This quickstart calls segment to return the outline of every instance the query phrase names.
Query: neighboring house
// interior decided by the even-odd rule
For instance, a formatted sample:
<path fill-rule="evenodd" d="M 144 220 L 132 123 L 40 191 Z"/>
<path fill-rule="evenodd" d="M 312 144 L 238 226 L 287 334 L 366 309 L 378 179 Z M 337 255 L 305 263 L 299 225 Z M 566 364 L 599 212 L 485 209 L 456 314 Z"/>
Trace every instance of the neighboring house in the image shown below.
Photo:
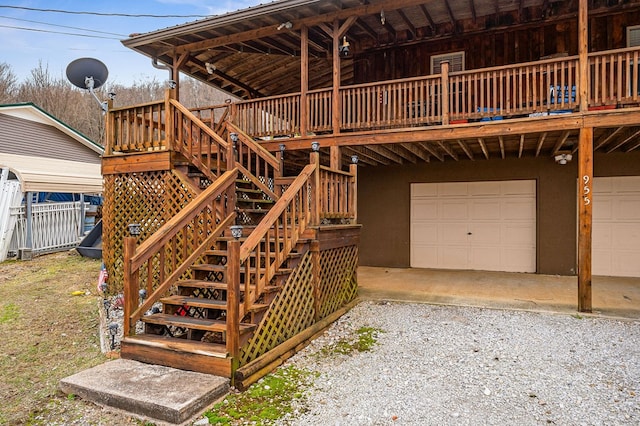
<path fill-rule="evenodd" d="M 32 103 L 0 105 L 0 167 L 3 171 L 2 187 L 5 192 L 12 188 L 13 195 L 0 199 L 0 216 L 3 220 L 0 248 L 0 260 L 10 254 L 19 255 L 24 258 L 43 253 L 75 247 L 82 237 L 86 227 L 96 209 L 84 203 L 98 204 L 102 189 L 102 180 L 100 169 L 102 147 Z"/>
<path fill-rule="evenodd" d="M 144 259 L 167 259 L 177 251 L 169 246 L 152 255 L 145 250 L 168 241 L 167 227 L 178 226 L 178 216 L 194 213 L 189 202 L 200 192 L 183 183 L 198 168 L 202 182 L 216 182 L 224 171 L 238 173 L 254 185 L 250 190 L 291 213 L 309 207 L 311 219 L 290 219 L 311 226 L 321 247 L 340 247 L 341 254 L 304 272 L 312 284 L 333 277 L 356 279 L 339 259 L 356 257 L 362 265 L 507 271 L 578 276 L 578 309 L 590 312 L 592 273 L 640 277 L 640 155 L 640 1 L 453 0 L 310 1 L 282 0 L 129 38 L 122 44 L 169 66 L 176 82 L 180 71 L 243 99 L 231 104 L 189 111 L 179 104 L 179 85 L 164 101 L 111 111 L 103 167 L 106 193 L 115 200 L 127 184 L 133 204 L 124 215 L 115 202 L 109 209 L 109 278 L 120 277 L 125 286 L 127 320 L 148 322 L 147 334 L 167 334 L 177 326 L 174 317 L 148 317 L 142 315 L 174 281 L 146 285 L 159 291 L 138 309 L 138 286 L 155 279 Z M 255 296 L 278 284 L 252 276 L 263 270 L 250 259 L 268 258 L 277 247 L 293 245 L 288 241 L 269 246 L 269 236 L 281 236 L 292 222 L 270 222 L 264 242 L 254 231 L 242 245 L 239 263 L 247 262 L 239 279 L 247 283 L 239 307 L 227 298 L 225 277 L 235 277 L 236 261 L 199 259 L 196 251 L 191 260 L 219 273 L 217 302 L 246 322 L 248 336 L 257 336 L 266 324 L 252 313 L 272 306 L 254 306 Z M 151 343 L 132 337 L 124 340 L 124 355 L 162 363 L 174 363 L 173 355 L 150 349 Z M 293 195 L 279 195 L 295 186 L 281 176 L 292 176 L 310 191 L 302 204 L 283 206 Z M 255 348 L 238 337 L 216 356 L 234 365 L 239 345 L 242 355 Z M 132 220 L 148 224 L 139 241 L 149 239 L 137 251 L 125 228 Z M 274 346 L 271 341 L 238 361 L 241 367 Z M 145 207 L 153 211 L 169 207 L 177 217 L 141 216 Z M 227 240 L 214 237 L 217 257 L 228 258 Z M 345 182 L 355 178 L 355 157 L 358 161 L 357 204 Z M 198 315 L 205 319 L 226 317 L 208 304 Z M 222 108 L 229 114 L 223 124 L 203 120 Z M 295 332 L 280 323 L 266 331 L 281 337 Z M 162 299 L 169 313 L 185 299 Z M 187 336 L 199 336 L 196 325 L 180 324 Z M 287 317 L 279 311 L 284 323 L 297 325 L 304 316 Z M 259 207 L 235 210 L 243 221 Z M 343 235 L 323 246 L 328 229 Z M 278 272 L 286 256 L 276 255 L 277 263 L 265 269 Z M 227 207 L 244 198 L 226 193 Z M 161 272 L 185 271 L 188 266 L 173 266 Z M 356 214 L 363 231 L 351 229 Z M 320 154 L 310 153 L 312 142 L 318 142 Z M 251 253 L 248 241 L 263 248 Z M 193 277 L 204 267 L 190 266 Z M 288 294 L 292 306 L 303 302 Z M 314 286 L 314 298 L 323 293 Z M 185 289 L 182 294 L 202 294 Z"/>

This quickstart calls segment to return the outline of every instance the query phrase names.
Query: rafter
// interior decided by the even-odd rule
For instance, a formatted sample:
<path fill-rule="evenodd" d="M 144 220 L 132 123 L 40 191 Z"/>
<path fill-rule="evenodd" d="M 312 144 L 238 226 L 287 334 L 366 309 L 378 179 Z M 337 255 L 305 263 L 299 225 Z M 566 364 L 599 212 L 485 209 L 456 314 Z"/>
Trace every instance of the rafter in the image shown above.
<path fill-rule="evenodd" d="M 478 138 L 477 140 L 486 159 L 489 159 L 489 153 L 487 149 L 486 145 L 483 138 Z"/>
<path fill-rule="evenodd" d="M 213 74 L 211 74 L 212 77 L 216 76 L 221 79 L 246 92 L 248 96 L 257 97 L 263 97 L 264 95 L 259 91 L 249 86 L 234 78 L 229 76 L 225 73 L 218 70 L 213 70 Z M 207 69 L 205 63 L 191 56 L 186 62 L 198 67 L 207 73 Z"/>
<path fill-rule="evenodd" d="M 371 145 L 366 147 L 376 153 L 390 160 L 399 164 L 403 164 L 403 158 L 400 156 L 390 151 L 382 145 L 378 145 L 374 146 Z"/>
<path fill-rule="evenodd" d="M 444 0 L 444 3 L 450 20 L 454 27 L 454 31 L 455 33 L 456 24 L 456 20 L 455 18 L 449 2 L 449 0 Z"/>
<path fill-rule="evenodd" d="M 412 154 L 403 149 L 402 148 L 400 143 L 400 145 L 392 144 L 389 145 L 385 145 L 385 148 L 394 153 L 400 156 L 406 160 L 412 162 L 412 163 L 416 163 L 417 161 L 416 157 Z"/>
<path fill-rule="evenodd" d="M 457 142 L 458 144 L 470 160 L 474 161 L 474 157 L 473 153 L 466 143 L 465 142 L 461 140 L 457 140 Z"/>
<path fill-rule="evenodd" d="M 472 15 L 472 18 L 474 25 L 477 21 L 476 9 L 475 7 L 474 0 L 469 0 L 469 4 Z"/>
<path fill-rule="evenodd" d="M 541 151 L 541 149 L 543 145 L 547 135 L 547 133 L 545 132 L 541 134 L 538 140 L 538 142 L 535 156 L 538 157 Z"/>
<path fill-rule="evenodd" d="M 500 149 L 502 159 L 505 159 L 505 154 L 504 141 L 503 136 L 500 136 L 498 137 Z"/>
<path fill-rule="evenodd" d="M 555 156 L 561 148 L 568 138 L 570 134 L 569 130 L 563 132 L 558 140 L 554 146 L 551 153 L 552 156 Z"/>
<path fill-rule="evenodd" d="M 414 39 L 416 38 L 416 30 L 414 26 L 411 21 L 401 9 L 397 11 L 400 16 L 404 22 L 407 26 L 409 31 Z"/>
<path fill-rule="evenodd" d="M 456 161 L 459 161 L 458 155 L 453 151 L 449 145 L 444 143 L 443 141 L 437 141 L 438 146 Z"/>
<path fill-rule="evenodd" d="M 419 158 L 426 162 L 430 161 L 429 155 L 428 155 L 421 149 L 415 144 L 408 143 L 404 143 L 400 145 L 408 151 L 415 155 Z"/>
<path fill-rule="evenodd" d="M 525 134 L 521 134 L 520 137 L 520 141 L 518 158 L 522 158 L 523 150 L 524 150 Z"/>
<path fill-rule="evenodd" d="M 430 27 L 435 31 L 436 29 L 436 25 L 426 7 L 423 3 L 419 6 L 421 11 L 422 12 L 429 23 Z"/>
<path fill-rule="evenodd" d="M 349 149 L 353 152 L 360 157 L 360 156 L 369 158 L 371 160 L 384 165 L 390 165 L 391 161 L 387 158 L 365 146 L 362 146 L 357 150 L 352 147 L 344 147 Z"/>
<path fill-rule="evenodd" d="M 610 134 L 603 137 L 596 143 L 594 147 L 594 151 L 595 151 L 608 143 L 619 133 L 624 129 L 626 128 L 623 127 L 618 127 L 612 132 Z M 578 149 L 576 148 L 578 147 L 574 148 L 574 152 Z"/>
<path fill-rule="evenodd" d="M 426 142 L 420 142 L 419 144 L 432 155 L 442 162 L 444 162 L 444 156 Z"/>
<path fill-rule="evenodd" d="M 639 136 L 640 134 L 640 129 L 638 129 L 626 138 L 616 144 L 605 152 L 610 153 L 621 147 L 626 144 L 626 143 Z"/>

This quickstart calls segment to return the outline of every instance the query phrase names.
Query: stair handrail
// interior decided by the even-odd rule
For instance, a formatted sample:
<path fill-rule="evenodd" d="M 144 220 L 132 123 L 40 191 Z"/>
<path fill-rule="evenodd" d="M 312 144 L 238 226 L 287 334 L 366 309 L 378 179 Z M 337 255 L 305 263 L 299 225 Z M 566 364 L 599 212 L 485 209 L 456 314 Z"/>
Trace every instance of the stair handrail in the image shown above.
<path fill-rule="evenodd" d="M 244 268 L 245 275 L 244 286 L 244 303 L 240 318 L 250 310 L 251 306 L 262 294 L 265 286 L 271 281 L 306 229 L 312 219 L 310 201 L 313 183 L 310 178 L 316 173 L 317 164 L 308 164 L 295 179 L 240 247 L 239 260 L 238 264 L 232 267 Z M 252 271 L 248 258 L 255 253 L 255 264 Z M 265 251 L 263 260 L 259 244 L 265 239 Z M 274 242 L 274 252 L 271 251 L 271 242 Z M 253 283 L 254 289 L 250 290 Z"/>
<path fill-rule="evenodd" d="M 225 206 L 225 195 L 233 197 L 238 169 L 233 169 L 223 174 L 179 212 L 136 248 L 136 237 L 128 237 L 124 238 L 124 334 L 129 335 L 133 332 L 136 323 L 169 289 L 200 258 L 206 250 L 211 248 L 215 240 L 234 222 L 236 215 L 232 205 Z M 146 265 L 146 298 L 139 304 L 140 277 L 141 269 Z M 185 259 L 178 259 L 177 250 L 187 251 L 194 248 Z M 154 258 L 157 263 L 157 272 L 154 266 Z M 224 212 L 221 218 L 216 212 Z M 167 259 L 167 252 L 172 254 Z"/>
<path fill-rule="evenodd" d="M 275 179 L 282 176 L 282 171 L 280 162 L 277 158 L 238 127 L 229 121 L 225 124 L 229 138 L 235 133 L 235 141 L 232 142 L 234 153 L 235 164 L 243 175 L 250 180 L 267 195 L 273 200 L 277 200 L 279 197 L 274 190 L 276 185 L 270 188 L 266 180 L 271 179 Z M 265 178 L 264 182 L 259 179 L 260 177 Z"/>
<path fill-rule="evenodd" d="M 215 180 L 218 176 L 211 170 L 214 169 L 219 172 L 227 166 L 227 157 L 229 150 L 228 143 L 221 136 L 208 126 L 191 111 L 175 99 L 170 99 L 169 104 L 172 109 L 167 116 L 177 119 L 173 125 L 169 124 L 173 132 L 174 150 L 179 152 L 195 166 L 211 181 Z M 193 133 L 193 126 L 190 126 L 189 131 L 185 130 L 181 119 L 185 119 L 189 122 L 194 124 L 196 128 L 200 133 L 195 137 Z M 205 161 L 201 160 L 204 156 Z"/>

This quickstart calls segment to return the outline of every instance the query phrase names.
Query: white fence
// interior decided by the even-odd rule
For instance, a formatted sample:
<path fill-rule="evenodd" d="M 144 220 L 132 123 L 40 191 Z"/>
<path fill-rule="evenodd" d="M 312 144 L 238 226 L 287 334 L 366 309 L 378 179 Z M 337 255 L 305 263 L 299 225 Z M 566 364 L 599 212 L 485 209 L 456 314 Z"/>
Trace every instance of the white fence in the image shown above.
<path fill-rule="evenodd" d="M 0 262 L 5 260 L 13 234 L 15 222 L 15 218 L 10 213 L 11 206 L 18 205 L 22 199 L 22 195 L 20 187 L 20 183 L 16 180 L 8 180 L 9 172 L 7 168 L 0 169 Z"/>
<path fill-rule="evenodd" d="M 26 206 L 11 207 L 11 215 L 16 217 L 16 224 L 9 250 L 10 252 L 17 253 L 19 249 L 30 248 L 34 255 L 69 249 L 76 247 L 82 238 L 83 226 L 83 212 L 89 204 L 85 203 L 84 209 L 81 202 L 57 202 L 53 203 L 46 203 L 32 204 L 31 210 L 32 222 L 32 243 L 30 247 L 27 240 L 27 229 Z"/>

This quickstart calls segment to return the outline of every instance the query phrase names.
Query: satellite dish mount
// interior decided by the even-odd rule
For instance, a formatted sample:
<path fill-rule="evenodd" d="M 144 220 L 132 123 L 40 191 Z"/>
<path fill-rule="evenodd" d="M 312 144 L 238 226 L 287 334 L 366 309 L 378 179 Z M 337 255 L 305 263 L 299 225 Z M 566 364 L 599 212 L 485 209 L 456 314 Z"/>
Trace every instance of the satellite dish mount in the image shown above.
<path fill-rule="evenodd" d="M 100 105 L 101 108 L 105 113 L 109 107 L 107 101 L 101 101 L 94 91 L 106 82 L 108 75 L 108 68 L 100 61 L 93 58 L 80 58 L 73 61 L 67 66 L 66 73 L 68 80 L 77 87 L 88 90 Z"/>

